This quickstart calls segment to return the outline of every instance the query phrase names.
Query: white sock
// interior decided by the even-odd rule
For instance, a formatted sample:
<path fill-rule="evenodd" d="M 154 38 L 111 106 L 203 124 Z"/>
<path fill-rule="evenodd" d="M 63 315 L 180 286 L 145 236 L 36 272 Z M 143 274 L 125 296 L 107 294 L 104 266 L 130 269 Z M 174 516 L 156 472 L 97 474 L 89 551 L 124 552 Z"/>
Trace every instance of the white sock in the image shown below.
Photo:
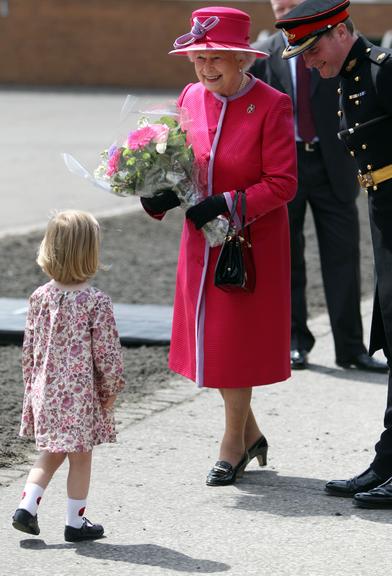
<path fill-rule="evenodd" d="M 22 494 L 22 498 L 20 503 L 18 507 L 26 510 L 34 516 L 37 514 L 38 507 L 40 503 L 42 496 L 44 492 L 44 488 L 34 483 L 26 483 L 24 490 Z"/>
<path fill-rule="evenodd" d="M 79 500 L 68 498 L 67 501 L 67 506 L 66 525 L 76 528 L 80 528 L 83 524 L 83 518 L 87 500 Z"/>

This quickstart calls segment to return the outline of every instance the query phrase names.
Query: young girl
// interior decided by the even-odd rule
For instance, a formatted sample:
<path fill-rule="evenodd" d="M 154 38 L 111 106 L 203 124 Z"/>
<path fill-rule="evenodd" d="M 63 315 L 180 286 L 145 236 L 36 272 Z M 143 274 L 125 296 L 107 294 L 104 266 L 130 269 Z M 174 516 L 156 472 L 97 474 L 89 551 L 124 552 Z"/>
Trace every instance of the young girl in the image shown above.
<path fill-rule="evenodd" d="M 116 394 L 124 387 L 122 356 L 110 298 L 99 290 L 90 286 L 87 281 L 94 276 L 99 266 L 99 225 L 91 214 L 71 210 L 58 213 L 50 221 L 38 254 L 37 263 L 52 280 L 35 290 L 30 299 L 23 346 L 23 372 L 25 391 L 20 436 L 35 437 L 37 449 L 42 452 L 29 473 L 20 504 L 13 517 L 13 528 L 35 535 L 39 534 L 37 511 L 42 496 L 53 475 L 66 458 L 69 463 L 67 486 L 68 499 L 64 538 L 69 542 L 103 537 L 104 530 L 101 525 L 89 522 L 84 516 L 90 481 L 92 446 L 105 442 L 115 442 L 116 438 L 113 411 Z"/>

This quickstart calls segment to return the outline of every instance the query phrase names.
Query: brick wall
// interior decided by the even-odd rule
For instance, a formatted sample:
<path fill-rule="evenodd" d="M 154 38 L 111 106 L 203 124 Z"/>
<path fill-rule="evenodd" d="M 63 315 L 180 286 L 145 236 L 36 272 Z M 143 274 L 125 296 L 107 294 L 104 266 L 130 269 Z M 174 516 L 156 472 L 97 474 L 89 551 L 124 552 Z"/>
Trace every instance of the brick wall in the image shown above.
<path fill-rule="evenodd" d="M 253 40 L 261 28 L 273 29 L 273 19 L 269 3 L 255 0 L 230 2 L 175 0 L 8 0 L 9 11 L 7 16 L 0 16 L 0 83 L 42 85 L 100 85 L 154 88 L 177 88 L 193 78 L 192 65 L 183 57 L 167 55 L 175 38 L 188 30 L 189 17 L 193 9 L 213 4 L 236 6 L 250 13 L 253 21 Z M 362 32 L 372 37 L 380 37 L 384 31 L 384 26 L 392 23 L 392 3 L 367 5 L 354 4 L 351 10 L 354 20 Z"/>

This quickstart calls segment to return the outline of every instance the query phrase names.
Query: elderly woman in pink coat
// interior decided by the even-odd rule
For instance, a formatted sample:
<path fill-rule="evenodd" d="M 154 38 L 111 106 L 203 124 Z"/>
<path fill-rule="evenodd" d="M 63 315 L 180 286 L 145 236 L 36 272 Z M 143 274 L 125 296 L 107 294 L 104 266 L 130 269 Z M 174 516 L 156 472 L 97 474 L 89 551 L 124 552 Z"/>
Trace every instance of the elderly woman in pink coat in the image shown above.
<path fill-rule="evenodd" d="M 257 423 L 251 407 L 252 388 L 286 380 L 290 375 L 290 261 L 287 204 L 296 193 L 296 159 L 291 102 L 287 96 L 275 90 L 246 72 L 257 57 L 267 57 L 249 46 L 249 15 L 241 11 L 226 7 L 197 9 L 192 15 L 190 32 L 177 39 L 172 54 L 187 55 L 194 64 L 198 82 L 185 87 L 178 100 L 179 107 L 185 108 L 191 120 L 188 135 L 202 179 L 202 201 L 187 211 L 179 251 L 169 368 L 196 382 L 198 386 L 219 389 L 225 405 L 225 427 L 218 460 L 207 476 L 207 485 L 231 485 L 240 476 L 251 459 L 257 457 L 261 466 L 266 464 L 268 444 Z M 244 190 L 246 195 L 246 225 L 250 227 L 256 271 L 256 286 L 253 293 L 225 292 L 214 285 L 214 271 L 221 247 L 210 248 L 200 228 L 221 214 L 230 214 L 236 190 Z M 174 192 L 166 191 L 158 197 L 142 200 L 145 209 L 156 218 L 161 218 L 164 212 L 180 204 Z"/>

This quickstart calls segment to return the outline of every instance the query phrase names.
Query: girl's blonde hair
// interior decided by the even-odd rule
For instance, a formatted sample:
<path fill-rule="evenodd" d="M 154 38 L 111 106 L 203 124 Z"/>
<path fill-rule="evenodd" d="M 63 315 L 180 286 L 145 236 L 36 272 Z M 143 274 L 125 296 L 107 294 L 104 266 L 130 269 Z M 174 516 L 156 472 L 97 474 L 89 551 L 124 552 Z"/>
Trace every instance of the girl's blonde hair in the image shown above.
<path fill-rule="evenodd" d="M 48 276 L 63 284 L 69 284 L 83 282 L 94 276 L 99 267 L 100 230 L 98 222 L 90 213 L 74 210 L 67 210 L 55 214 L 48 223 L 47 230 L 38 252 L 37 263 Z"/>

